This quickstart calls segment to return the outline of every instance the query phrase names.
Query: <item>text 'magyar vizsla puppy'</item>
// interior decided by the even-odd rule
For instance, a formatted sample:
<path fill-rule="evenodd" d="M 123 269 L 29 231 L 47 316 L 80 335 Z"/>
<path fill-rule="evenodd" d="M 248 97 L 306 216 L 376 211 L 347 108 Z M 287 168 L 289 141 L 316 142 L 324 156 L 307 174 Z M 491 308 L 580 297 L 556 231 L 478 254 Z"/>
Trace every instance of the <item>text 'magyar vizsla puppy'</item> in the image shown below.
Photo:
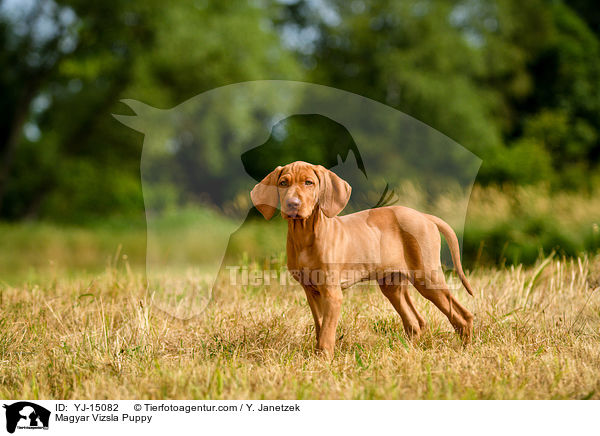
<path fill-rule="evenodd" d="M 474 316 L 455 299 L 448 289 L 440 262 L 441 232 L 447 240 L 457 273 L 469 294 L 474 295 L 462 269 L 457 237 L 449 225 L 439 218 L 403 206 L 391 206 L 366 210 L 343 216 L 336 216 L 345 208 L 351 193 L 351 187 L 333 172 L 321 166 L 299 161 L 275 169 L 253 188 L 251 195 L 252 202 L 266 219 L 270 219 L 281 203 L 281 213 L 288 223 L 287 250 L 287 263 L 290 273 L 304 288 L 315 323 L 317 349 L 331 357 L 334 349 L 336 331 L 342 303 L 342 290 L 360 281 L 377 280 L 383 294 L 387 297 L 401 317 L 406 333 L 417 336 L 425 326 L 425 321 L 415 308 L 408 291 L 410 282 L 425 297 L 434 303 L 446 316 L 465 342 L 470 342 Z"/>

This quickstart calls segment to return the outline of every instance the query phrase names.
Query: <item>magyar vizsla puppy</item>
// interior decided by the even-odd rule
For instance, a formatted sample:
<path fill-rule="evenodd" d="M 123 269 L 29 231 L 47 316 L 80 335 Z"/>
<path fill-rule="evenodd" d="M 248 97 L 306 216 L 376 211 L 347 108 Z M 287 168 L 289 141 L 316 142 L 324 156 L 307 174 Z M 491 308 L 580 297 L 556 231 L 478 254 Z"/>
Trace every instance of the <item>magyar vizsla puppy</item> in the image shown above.
<path fill-rule="evenodd" d="M 417 336 L 425 326 L 425 320 L 416 310 L 409 294 L 409 283 L 441 310 L 466 342 L 470 341 L 474 316 L 450 294 L 442 271 L 440 259 L 441 240 L 439 232 L 444 235 L 448 243 L 456 270 L 465 288 L 473 296 L 472 290 L 462 270 L 457 237 L 449 225 L 439 218 L 406 207 L 392 206 L 367 210 L 343 216 L 338 216 L 349 200 L 352 187 L 334 173 L 321 166 L 299 161 L 275 169 L 253 188 L 251 195 L 252 202 L 266 219 L 270 219 L 281 203 L 281 214 L 288 223 L 287 250 L 287 263 L 290 273 L 304 288 L 315 323 L 318 350 L 331 357 L 334 349 L 336 328 L 339 320 L 342 301 L 342 290 L 360 281 L 375 280 L 401 317 L 406 333 Z"/>

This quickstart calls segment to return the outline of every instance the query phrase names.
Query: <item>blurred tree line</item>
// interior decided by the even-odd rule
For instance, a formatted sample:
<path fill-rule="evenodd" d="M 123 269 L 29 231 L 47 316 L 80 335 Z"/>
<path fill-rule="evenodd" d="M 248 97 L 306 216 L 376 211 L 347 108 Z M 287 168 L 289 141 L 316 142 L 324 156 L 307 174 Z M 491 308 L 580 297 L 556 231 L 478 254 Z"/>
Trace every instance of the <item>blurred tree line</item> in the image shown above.
<path fill-rule="evenodd" d="M 595 2 L 583 0 L 568 2 L 553 0 L 401 0 L 264 0 L 219 2 L 204 0 L 165 3 L 154 0 L 107 0 L 100 2 L 77 0 L 1 0 L 0 5 L 0 114 L 0 218 L 12 220 L 35 218 L 76 221 L 118 214 L 128 216 L 140 215 L 143 208 L 139 172 L 142 136 L 115 121 L 110 113 L 132 113 L 118 100 L 132 97 L 159 108 L 170 108 L 204 91 L 239 81 L 266 79 L 302 80 L 344 89 L 390 105 L 430 125 L 480 156 L 484 162 L 477 180 L 481 184 L 543 184 L 555 189 L 590 189 L 600 182 L 596 175 L 600 161 L 600 13 Z"/>

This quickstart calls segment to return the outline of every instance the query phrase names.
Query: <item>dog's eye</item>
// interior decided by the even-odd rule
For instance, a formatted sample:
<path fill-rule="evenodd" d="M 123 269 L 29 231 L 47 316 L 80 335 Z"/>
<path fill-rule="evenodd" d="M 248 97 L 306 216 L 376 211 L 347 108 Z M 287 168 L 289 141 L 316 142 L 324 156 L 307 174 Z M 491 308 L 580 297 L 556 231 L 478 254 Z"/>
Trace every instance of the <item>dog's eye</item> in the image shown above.
<path fill-rule="evenodd" d="M 305 185 L 309 186 L 315 184 L 310 180 L 306 180 L 305 183 Z"/>
<path fill-rule="evenodd" d="M 281 180 L 283 181 L 280 181 L 279 185 L 283 187 L 288 186 L 288 182 L 285 180 Z"/>

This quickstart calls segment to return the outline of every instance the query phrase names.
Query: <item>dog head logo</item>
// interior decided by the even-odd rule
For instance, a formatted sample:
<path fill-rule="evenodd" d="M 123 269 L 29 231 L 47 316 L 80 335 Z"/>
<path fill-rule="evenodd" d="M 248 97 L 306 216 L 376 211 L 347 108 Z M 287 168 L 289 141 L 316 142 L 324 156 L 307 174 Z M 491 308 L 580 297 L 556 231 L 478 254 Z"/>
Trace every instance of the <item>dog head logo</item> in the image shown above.
<path fill-rule="evenodd" d="M 48 429 L 51 412 L 43 407 L 34 403 L 22 401 L 24 402 L 17 402 L 10 405 L 4 405 L 6 417 L 6 428 L 9 433 L 14 433 L 16 429 Z"/>
<path fill-rule="evenodd" d="M 203 93 L 171 109 L 161 110 L 133 100 L 123 100 L 136 115 L 114 115 L 125 125 L 144 134 L 144 140 L 140 168 L 147 223 L 146 275 L 155 306 L 177 318 L 188 319 L 201 313 L 209 302 L 223 272 L 225 255 L 236 247 L 231 238 L 251 218 L 261 216 L 252 205 L 250 194 L 252 188 L 275 168 L 299 160 L 321 165 L 333 172 L 352 187 L 352 194 L 343 213 L 394 203 L 406 204 L 402 195 L 415 186 L 426 200 L 418 207 L 425 212 L 437 193 L 451 186 L 461 193 L 446 214 L 437 214 L 461 233 L 471 188 L 482 161 L 478 157 L 436 130 L 393 108 L 363 97 L 334 88 L 300 82 L 267 80 L 229 85 Z M 205 205 L 201 216 L 190 214 L 189 205 Z"/>

